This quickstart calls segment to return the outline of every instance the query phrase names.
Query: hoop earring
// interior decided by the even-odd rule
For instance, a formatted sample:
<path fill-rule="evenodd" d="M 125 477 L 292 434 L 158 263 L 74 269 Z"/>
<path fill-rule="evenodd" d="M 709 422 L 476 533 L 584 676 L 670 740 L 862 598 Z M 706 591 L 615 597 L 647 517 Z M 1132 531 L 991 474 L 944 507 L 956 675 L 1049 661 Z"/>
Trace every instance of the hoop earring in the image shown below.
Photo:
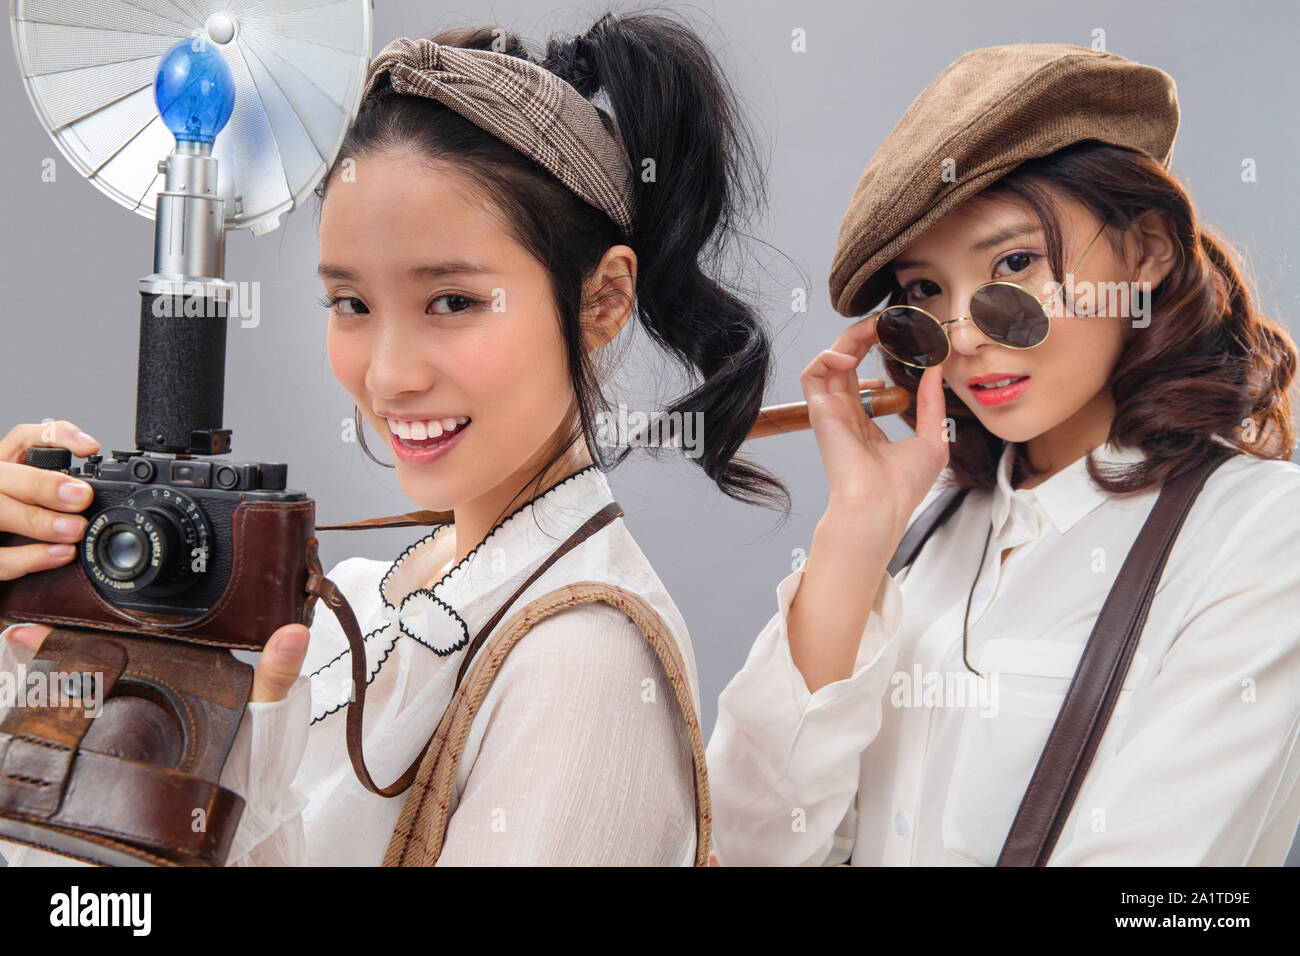
<path fill-rule="evenodd" d="M 364 421 L 361 416 L 359 411 L 359 407 L 354 404 L 354 422 L 357 439 L 365 455 L 372 461 L 380 466 L 395 469 L 395 465 L 390 463 L 386 463 L 376 458 L 369 448 L 366 442 L 364 432 Z"/>

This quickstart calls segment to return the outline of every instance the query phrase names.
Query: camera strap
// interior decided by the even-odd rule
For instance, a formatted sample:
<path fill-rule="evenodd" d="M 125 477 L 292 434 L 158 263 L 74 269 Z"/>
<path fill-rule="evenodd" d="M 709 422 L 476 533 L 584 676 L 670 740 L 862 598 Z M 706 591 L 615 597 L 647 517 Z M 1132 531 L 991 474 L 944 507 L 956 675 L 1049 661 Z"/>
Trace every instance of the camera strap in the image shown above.
<path fill-rule="evenodd" d="M 407 770 L 394 783 L 382 788 L 375 784 L 365 764 L 362 746 L 363 717 L 366 691 L 368 685 L 365 647 L 362 633 L 354 613 L 341 590 L 325 576 L 319 559 L 317 538 L 311 537 L 307 547 L 308 578 L 306 587 L 309 597 L 304 608 L 304 624 L 311 624 L 314 599 L 319 597 L 336 617 L 347 639 L 350 651 L 353 692 L 346 716 L 346 733 L 349 756 L 357 778 L 368 790 L 382 796 L 393 797 L 410 787 L 433 740 L 432 736 Z M 453 698 L 474 655 L 508 610 L 537 578 L 566 553 L 624 513 L 618 502 L 610 502 L 575 531 L 544 560 L 482 627 L 465 651 L 453 691 Z M 318 530 L 348 530 L 446 523 L 438 517 L 447 513 L 422 511 L 388 518 L 378 518 L 344 524 L 319 526 Z"/>
<path fill-rule="evenodd" d="M 421 510 L 389 517 L 378 517 L 351 522 L 328 525 L 316 525 L 316 530 L 360 530 L 389 527 L 404 527 L 453 523 L 455 513 Z"/>
<path fill-rule="evenodd" d="M 1124 563 L 1097 618 L 1057 716 L 1005 840 L 997 866 L 1044 866 L 1052 853 L 1107 726 L 1121 690 L 1170 551 L 1190 509 L 1212 472 L 1233 454 L 1224 448 L 1164 485 Z M 887 569 L 891 577 L 912 563 L 931 534 L 956 511 L 969 489 L 952 487 L 939 495 L 908 529 Z"/>

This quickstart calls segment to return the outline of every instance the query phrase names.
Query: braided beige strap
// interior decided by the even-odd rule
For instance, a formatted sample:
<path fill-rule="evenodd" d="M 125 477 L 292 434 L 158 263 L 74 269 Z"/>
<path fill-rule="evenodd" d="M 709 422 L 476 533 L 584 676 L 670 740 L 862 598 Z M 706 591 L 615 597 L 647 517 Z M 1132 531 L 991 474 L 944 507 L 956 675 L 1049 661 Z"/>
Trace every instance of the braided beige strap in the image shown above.
<path fill-rule="evenodd" d="M 650 643 L 664 667 L 691 739 L 695 785 L 697 841 L 694 866 L 707 866 L 711 837 L 711 810 L 704 747 L 682 660 L 666 623 L 642 597 L 617 586 L 590 581 L 571 584 L 541 596 L 512 616 L 484 647 L 445 712 L 406 799 L 383 861 L 384 866 L 432 866 L 440 855 L 444 841 L 456 771 L 473 720 L 508 653 L 538 621 L 562 610 L 585 603 L 604 602 L 626 613 Z"/>
<path fill-rule="evenodd" d="M 626 235 L 631 233 L 634 204 L 631 165 L 623 144 L 604 124 L 596 107 L 556 74 L 525 59 L 493 51 L 441 45 L 426 39 L 399 38 L 386 46 L 371 63 L 363 95 L 363 102 L 386 80 L 396 92 L 428 97 L 443 103 L 479 127 L 538 162 L 586 202 L 606 212 Z"/>

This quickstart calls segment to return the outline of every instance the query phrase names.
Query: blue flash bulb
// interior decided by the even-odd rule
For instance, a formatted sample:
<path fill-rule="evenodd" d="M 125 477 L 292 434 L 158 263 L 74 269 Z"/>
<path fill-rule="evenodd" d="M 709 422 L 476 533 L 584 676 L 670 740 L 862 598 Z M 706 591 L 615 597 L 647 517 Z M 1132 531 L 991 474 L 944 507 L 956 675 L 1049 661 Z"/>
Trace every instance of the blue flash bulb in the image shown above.
<path fill-rule="evenodd" d="M 178 41 L 162 57 L 154 86 L 155 101 L 164 122 L 179 142 L 194 142 L 211 145 L 216 136 L 225 127 L 233 109 L 235 85 L 234 77 L 224 57 L 213 42 L 197 38 Z"/>

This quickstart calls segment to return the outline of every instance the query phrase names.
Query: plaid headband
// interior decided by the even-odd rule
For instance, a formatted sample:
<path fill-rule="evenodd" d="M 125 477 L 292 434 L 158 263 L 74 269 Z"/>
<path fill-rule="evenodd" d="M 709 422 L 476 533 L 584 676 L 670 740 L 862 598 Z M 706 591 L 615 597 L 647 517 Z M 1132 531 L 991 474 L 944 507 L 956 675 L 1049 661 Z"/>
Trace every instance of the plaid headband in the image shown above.
<path fill-rule="evenodd" d="M 606 128 L 596 107 L 556 74 L 524 59 L 491 51 L 447 46 L 424 39 L 399 38 L 386 46 L 371 63 L 363 95 L 363 103 L 386 79 L 395 92 L 424 96 L 439 101 L 484 130 L 541 164 L 584 201 L 604 211 L 626 235 L 631 233 L 633 207 L 631 163 L 620 139 Z"/>

